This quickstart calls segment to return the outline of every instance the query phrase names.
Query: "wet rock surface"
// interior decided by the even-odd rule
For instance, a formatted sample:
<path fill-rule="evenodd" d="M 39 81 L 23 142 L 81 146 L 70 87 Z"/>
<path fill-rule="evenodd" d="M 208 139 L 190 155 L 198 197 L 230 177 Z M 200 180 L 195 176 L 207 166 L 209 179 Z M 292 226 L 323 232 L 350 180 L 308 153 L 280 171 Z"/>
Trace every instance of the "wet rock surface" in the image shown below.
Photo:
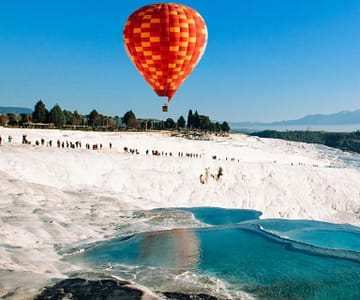
<path fill-rule="evenodd" d="M 117 299 L 126 300 L 141 300 L 144 295 L 144 292 L 132 286 L 132 282 L 111 279 L 91 280 L 80 278 L 72 278 L 70 279 L 66 279 L 59 282 L 52 286 L 46 287 L 42 289 L 41 293 L 34 298 L 36 300 L 98 300 L 113 300 Z M 159 299 L 186 300 L 221 300 L 215 297 L 205 294 L 189 294 L 174 292 L 165 292 L 163 293 L 159 293 Z"/>
<path fill-rule="evenodd" d="M 40 295 L 36 296 L 34 300 L 50 300 L 73 299 L 79 300 L 86 299 L 88 300 L 113 299 L 134 300 L 142 298 L 143 292 L 134 288 L 128 287 L 129 282 L 110 279 L 98 280 L 88 280 L 80 278 L 73 278 L 64 280 L 57 283 L 53 286 L 44 288 Z"/>
<path fill-rule="evenodd" d="M 216 297 L 205 294 L 189 294 L 170 292 L 165 292 L 164 295 L 167 299 L 182 300 L 221 300 L 217 298 Z"/>

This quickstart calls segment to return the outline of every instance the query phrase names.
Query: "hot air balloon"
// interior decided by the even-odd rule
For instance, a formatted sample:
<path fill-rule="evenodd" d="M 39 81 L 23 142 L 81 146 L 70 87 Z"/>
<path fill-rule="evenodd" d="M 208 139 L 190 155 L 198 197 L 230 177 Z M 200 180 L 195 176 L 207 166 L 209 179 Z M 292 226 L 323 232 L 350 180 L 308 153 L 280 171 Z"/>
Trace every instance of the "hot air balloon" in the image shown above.
<path fill-rule="evenodd" d="M 198 12 L 189 7 L 183 5 L 171 3 L 161 3 L 144 6 L 131 14 L 126 23 L 123 30 L 123 36 L 125 48 L 128 55 L 139 72 L 150 85 L 158 96 L 162 96 L 167 97 L 169 102 L 184 80 L 188 77 L 203 55 L 207 42 L 207 30 L 205 22 Z M 163 111 L 167 111 L 167 103 L 163 107 Z"/>

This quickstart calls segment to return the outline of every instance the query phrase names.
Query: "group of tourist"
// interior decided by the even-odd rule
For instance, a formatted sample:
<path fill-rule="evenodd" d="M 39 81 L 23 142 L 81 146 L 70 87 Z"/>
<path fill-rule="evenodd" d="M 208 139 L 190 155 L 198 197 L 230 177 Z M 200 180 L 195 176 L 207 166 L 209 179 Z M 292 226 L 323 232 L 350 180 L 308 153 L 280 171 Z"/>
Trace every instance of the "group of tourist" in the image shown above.
<path fill-rule="evenodd" d="M 78 140 L 74 142 L 73 141 L 63 140 L 57 139 L 55 145 L 59 148 L 82 149 L 83 143 Z M 145 152 L 146 155 L 159 156 L 174 156 L 173 152 L 167 151 L 151 150 L 147 149 Z M 202 155 L 198 153 L 186 152 L 179 151 L 176 155 L 180 158 L 202 158 Z M 53 147 L 53 140 L 45 140 L 43 137 L 39 140 L 35 140 L 34 146 L 42 146 Z M 85 149 L 90 150 L 101 150 L 107 147 L 101 143 L 97 143 L 93 144 L 87 143 L 85 145 Z M 124 153 L 133 154 L 140 154 L 139 150 L 135 148 L 130 148 L 126 146 L 123 149 Z M 29 141 L 26 134 L 22 135 L 22 144 L 26 144 L 31 145 L 31 141 Z M 225 157 L 225 161 L 235 161 L 240 162 L 239 159 Z M 212 159 L 217 160 L 222 160 L 219 156 L 213 154 Z M 111 149 L 114 147 L 110 141 L 107 149 Z M 11 143 L 13 138 L 9 134 L 8 138 L 8 142 Z M 3 141 L 0 134 L 0 146 Z"/>
<path fill-rule="evenodd" d="M 81 149 L 83 144 L 78 140 L 74 142 L 73 141 L 63 140 L 57 139 L 56 144 L 57 147 L 60 148 Z M 174 153 L 166 151 L 152 150 L 147 149 L 145 152 L 146 155 L 159 156 L 168 156 L 172 157 Z M 53 140 L 45 140 L 43 137 L 39 140 L 35 140 L 34 146 L 40 146 L 53 147 Z M 201 158 L 201 154 L 195 153 L 185 152 L 178 152 L 178 157 L 183 158 L 181 157 L 194 158 Z M 104 147 L 102 143 L 98 143 L 90 145 L 89 143 L 85 143 L 85 149 L 91 150 L 102 150 Z M 125 153 L 134 154 L 140 154 L 139 150 L 135 148 L 129 148 L 125 146 L 123 149 Z M 22 144 L 32 145 L 32 143 L 27 137 L 24 133 L 22 136 Z M 111 150 L 113 146 L 110 141 L 107 148 Z M 12 140 L 12 137 L 9 135 L 8 140 L 9 144 Z M 0 135 L 0 145 L 2 140 Z"/>
<path fill-rule="evenodd" d="M 12 140 L 12 136 L 9 135 L 8 137 L 8 141 L 10 144 Z M 2 138 L 0 134 L 0 146 L 2 143 Z"/>
<path fill-rule="evenodd" d="M 82 142 L 78 140 L 74 142 L 72 141 L 56 139 L 56 146 L 59 148 L 82 149 Z M 152 150 L 147 149 L 145 152 L 146 155 L 159 156 L 168 156 L 172 157 L 174 153 L 166 151 Z M 179 151 L 177 154 L 180 159 L 184 157 L 189 158 L 202 158 L 201 154 L 197 153 L 185 152 Z M 34 146 L 40 146 L 53 147 L 53 140 L 45 140 L 43 137 L 39 140 L 35 140 Z M 85 149 L 90 150 L 90 149 L 95 150 L 102 150 L 104 147 L 102 143 L 97 143 L 93 144 L 85 143 Z M 129 148 L 125 146 L 123 149 L 125 153 L 134 154 L 140 154 L 140 151 L 137 149 Z M 22 144 L 32 145 L 32 142 L 28 139 L 26 134 L 22 134 Z M 107 148 L 111 150 L 113 146 L 110 141 Z M 9 134 L 8 138 L 8 142 L 11 144 L 12 138 Z M 213 159 L 217 160 L 221 159 L 216 156 L 212 156 Z M 0 137 L 0 146 L 2 142 L 1 134 Z M 232 158 L 231 160 L 233 161 L 236 159 Z M 227 156 L 225 160 L 228 160 Z"/>
<path fill-rule="evenodd" d="M 159 156 L 168 156 L 172 157 L 173 155 L 173 153 L 171 152 L 155 150 L 151 150 L 147 149 L 145 152 L 146 155 Z M 201 154 L 195 153 L 186 153 L 178 151 L 178 157 L 198 158 L 201 158 Z M 139 150 L 137 149 L 133 149 L 126 147 L 123 148 L 123 149 L 125 153 L 136 154 L 140 154 Z"/>
<path fill-rule="evenodd" d="M 67 140 L 63 141 L 57 138 L 56 145 L 58 148 L 62 148 L 81 149 L 82 147 L 82 142 L 77 140 L 75 142 Z M 53 141 L 51 140 L 46 141 L 43 137 L 39 140 L 35 140 L 35 145 L 38 146 L 43 146 L 52 147 L 53 145 Z M 92 149 L 94 150 L 103 149 L 103 145 L 100 143 L 99 145 L 98 143 L 90 145 L 89 143 L 86 143 L 85 146 L 86 149 Z M 31 141 L 28 140 L 26 135 L 22 135 L 22 144 L 31 144 Z M 109 145 L 109 149 L 112 149 L 112 144 L 110 141 Z"/>

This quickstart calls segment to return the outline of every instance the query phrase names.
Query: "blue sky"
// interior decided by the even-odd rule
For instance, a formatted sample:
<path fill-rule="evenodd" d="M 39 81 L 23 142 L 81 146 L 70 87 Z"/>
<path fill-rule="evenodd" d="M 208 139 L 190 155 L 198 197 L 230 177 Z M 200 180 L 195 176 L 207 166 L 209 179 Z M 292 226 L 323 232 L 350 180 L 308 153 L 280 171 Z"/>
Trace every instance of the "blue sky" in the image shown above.
<path fill-rule="evenodd" d="M 235 0 L 223 1 L 185 0 L 178 2 L 198 10 L 207 23 L 209 35 L 207 49 L 199 64 L 173 97 L 168 114 L 161 113 L 161 106 L 165 99 L 157 97 L 151 88 L 137 72 L 124 51 L 122 37 L 122 30 L 128 16 L 136 9 L 153 1 L 97 0 L 0 0 L 0 106 L 19 106 L 32 108 L 40 98 L 50 110 L 54 104 L 59 104 L 62 108 L 87 114 L 94 108 L 102 114 L 121 116 L 131 108 L 138 117 L 160 118 L 186 116 L 190 108 L 219 121 L 275 121 L 299 118 L 307 114 L 320 113 L 332 113 L 344 110 L 360 109 L 360 0 Z"/>

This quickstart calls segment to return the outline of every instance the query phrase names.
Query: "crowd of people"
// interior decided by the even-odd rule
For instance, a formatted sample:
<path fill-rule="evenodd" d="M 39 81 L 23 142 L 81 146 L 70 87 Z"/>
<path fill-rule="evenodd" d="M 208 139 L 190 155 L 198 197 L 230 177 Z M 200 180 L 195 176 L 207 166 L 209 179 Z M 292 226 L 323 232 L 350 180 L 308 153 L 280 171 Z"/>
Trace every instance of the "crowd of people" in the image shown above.
<path fill-rule="evenodd" d="M 28 139 L 26 134 L 22 134 L 22 144 L 51 147 L 55 146 L 58 148 L 83 149 L 83 143 L 79 140 L 74 141 L 64 140 L 57 139 L 55 145 L 52 140 L 46 140 L 43 138 L 37 140 L 33 143 Z M 85 144 L 85 149 L 90 150 L 101 150 L 106 149 L 113 150 L 113 145 L 110 141 L 106 147 L 101 143 L 96 143 L 92 144 L 88 143 Z M 155 156 L 168 156 L 172 157 L 176 155 L 172 152 L 168 151 L 162 151 L 151 149 L 153 150 L 147 149 L 144 154 L 148 156 L 150 155 Z M 186 152 L 178 151 L 177 156 L 180 158 L 202 158 L 202 155 L 198 153 Z M 239 159 L 233 157 L 229 157 L 221 158 L 215 154 L 210 157 L 214 160 L 222 160 L 241 163 Z M 126 146 L 122 148 L 125 154 L 133 154 L 137 155 L 141 154 L 139 150 L 135 148 L 130 148 Z M 13 138 L 10 134 L 7 139 L 9 144 L 12 142 Z M 0 146 L 4 141 L 0 134 Z M 298 166 L 305 166 L 305 163 L 300 163 L 299 161 Z M 272 163 L 277 163 L 276 159 Z M 318 167 L 318 165 L 313 165 L 314 167 Z M 291 163 L 292 166 L 296 164 Z"/>
<path fill-rule="evenodd" d="M 12 136 L 9 135 L 8 137 L 8 141 L 10 144 L 12 140 Z M 2 137 L 0 134 L 0 146 L 2 143 Z"/>
<path fill-rule="evenodd" d="M 155 150 L 151 150 L 147 149 L 145 152 L 146 155 L 159 156 L 168 156 L 172 157 L 173 156 L 173 152 Z M 194 158 L 201 158 L 201 154 L 195 153 L 186 152 L 186 153 L 178 151 L 178 157 L 183 158 L 181 157 Z M 140 154 L 140 152 L 138 149 L 134 149 L 126 147 L 123 148 L 123 149 L 125 153 L 136 154 Z"/>
<path fill-rule="evenodd" d="M 83 144 L 80 140 L 75 141 L 63 140 L 57 139 L 55 144 L 57 148 L 83 149 Z M 112 150 L 113 146 L 111 142 L 109 142 L 108 147 L 105 146 L 101 143 L 96 143 L 92 144 L 88 143 L 85 144 L 85 149 L 90 150 L 102 150 L 106 148 Z M 157 156 L 174 156 L 173 152 L 167 151 L 162 151 L 151 149 L 153 150 L 147 149 L 144 154 L 148 156 L 148 155 Z M 178 151 L 176 155 L 180 158 L 202 158 L 202 155 L 199 153 L 186 152 Z M 46 140 L 42 138 L 34 141 L 33 145 L 38 146 L 42 146 L 53 147 L 53 140 Z M 123 149 L 124 153 L 137 155 L 141 154 L 139 150 L 135 148 L 130 148 L 126 146 Z M 22 144 L 32 145 L 32 143 L 27 137 L 24 133 L 22 136 Z M 224 159 L 227 161 L 235 161 L 240 162 L 240 160 L 233 157 L 230 158 L 226 157 Z M 222 160 L 218 155 L 211 156 L 213 160 Z M 8 138 L 8 142 L 10 143 L 12 142 L 12 138 L 9 134 Z M 2 142 L 1 134 L 0 137 L 0 146 Z"/>
<path fill-rule="evenodd" d="M 57 139 L 55 145 L 58 148 L 83 149 L 83 144 L 80 140 L 75 141 L 63 140 Z M 52 140 L 46 140 L 43 138 L 37 140 L 33 143 L 28 139 L 27 135 L 23 134 L 22 137 L 22 144 L 29 145 L 42 146 L 51 147 L 55 146 Z M 172 157 L 174 153 L 168 151 L 151 150 L 147 149 L 144 154 L 146 155 L 159 156 L 168 156 Z M 185 152 L 179 151 L 177 154 L 179 158 L 185 157 L 188 158 L 202 158 L 201 154 L 197 153 Z M 107 148 L 101 143 L 97 143 L 93 144 L 87 143 L 85 145 L 85 149 L 90 150 L 90 149 L 95 150 L 101 150 Z M 128 148 L 126 145 L 123 149 L 124 153 L 133 154 L 137 154 L 137 155 L 141 154 L 139 150 L 135 148 Z M 113 146 L 110 141 L 107 149 L 112 150 Z M 8 142 L 11 143 L 12 141 L 12 137 L 8 135 Z M 1 146 L 2 139 L 0 135 L 0 144 Z"/>

